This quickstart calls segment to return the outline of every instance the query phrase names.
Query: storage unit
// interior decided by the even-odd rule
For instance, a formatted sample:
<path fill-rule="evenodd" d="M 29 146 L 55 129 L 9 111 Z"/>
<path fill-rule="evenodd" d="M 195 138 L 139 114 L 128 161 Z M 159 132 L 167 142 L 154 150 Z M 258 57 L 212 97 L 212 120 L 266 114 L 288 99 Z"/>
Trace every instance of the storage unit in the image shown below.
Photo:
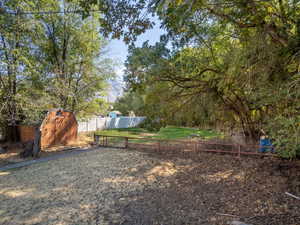
<path fill-rule="evenodd" d="M 76 140 L 78 131 L 78 124 L 74 114 L 72 112 L 61 109 L 53 109 L 48 112 L 42 123 L 40 127 L 41 133 L 41 149 L 57 145 L 66 145 Z M 21 142 L 33 141 L 35 136 L 35 132 L 36 126 L 21 125 L 18 128 L 19 133 Z"/>
<path fill-rule="evenodd" d="M 21 142 L 25 142 L 29 141 L 34 140 L 35 131 L 36 127 L 34 126 L 20 125 L 22 126 L 18 126 L 18 131 L 20 136 L 20 140 Z"/>
<path fill-rule="evenodd" d="M 72 112 L 61 109 L 54 109 L 49 111 L 47 115 L 43 121 L 40 128 L 41 130 L 41 148 L 50 147 L 56 145 L 66 145 L 76 140 L 77 139 L 78 125 L 77 121 L 74 114 Z"/>

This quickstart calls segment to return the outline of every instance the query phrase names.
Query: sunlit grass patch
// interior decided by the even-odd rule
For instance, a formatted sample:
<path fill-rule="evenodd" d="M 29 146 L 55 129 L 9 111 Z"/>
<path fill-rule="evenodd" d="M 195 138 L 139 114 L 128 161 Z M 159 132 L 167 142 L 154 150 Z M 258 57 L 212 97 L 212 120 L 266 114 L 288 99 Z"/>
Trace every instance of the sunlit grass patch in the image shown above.
<path fill-rule="evenodd" d="M 168 127 L 163 127 L 157 132 L 150 132 L 145 129 L 141 128 L 132 128 L 114 129 L 99 131 L 95 132 L 99 135 L 116 136 L 124 136 L 134 138 L 145 138 L 160 139 L 167 140 L 178 139 L 182 139 L 192 137 L 198 137 L 207 139 L 217 137 L 221 137 L 221 135 L 215 131 L 211 130 L 200 130 L 196 128 L 179 127 L 171 126 L 166 126 Z"/>
<path fill-rule="evenodd" d="M 95 133 L 99 135 L 116 136 L 123 136 L 135 138 L 143 137 L 143 133 L 144 134 L 152 133 L 142 128 L 124 128 L 120 129 L 112 129 L 106 130 L 98 131 Z"/>

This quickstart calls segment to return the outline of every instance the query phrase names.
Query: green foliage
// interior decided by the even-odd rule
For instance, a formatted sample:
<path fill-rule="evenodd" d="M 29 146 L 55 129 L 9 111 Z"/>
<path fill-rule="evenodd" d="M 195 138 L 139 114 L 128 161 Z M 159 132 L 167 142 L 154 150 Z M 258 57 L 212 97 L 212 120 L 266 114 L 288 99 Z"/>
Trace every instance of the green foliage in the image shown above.
<path fill-rule="evenodd" d="M 120 111 L 122 114 L 123 115 L 127 115 L 132 111 L 134 112 L 136 116 L 143 116 L 144 102 L 143 96 L 136 94 L 138 93 L 132 92 L 125 92 L 122 97 L 117 98 L 113 105 L 114 110 Z"/>
<path fill-rule="evenodd" d="M 166 124 L 190 126 L 215 127 L 222 129 L 236 129 L 243 130 L 245 134 L 253 140 L 257 141 L 262 131 L 270 127 L 274 127 L 272 134 L 280 149 L 286 148 L 283 154 L 288 157 L 295 157 L 299 146 L 297 138 L 299 131 L 294 125 L 299 115 L 299 61 L 300 34 L 299 9 L 299 4 L 294 1 L 266 1 L 262 2 L 250 1 L 173 1 L 163 0 L 154 2 L 154 7 L 168 33 L 165 38 L 173 43 L 173 52 L 168 52 L 165 48 L 165 42 L 150 46 L 146 43 L 140 48 L 131 49 L 126 65 L 126 79 L 129 90 L 136 94 L 145 96 L 144 109 L 145 115 L 152 119 L 158 119 Z M 287 137 L 282 137 L 283 132 Z"/>
<path fill-rule="evenodd" d="M 74 13 L 70 14 L 57 13 L 53 14 L 27 14 L 22 12 L 35 11 L 75 11 L 79 9 L 79 1 L 63 4 L 59 0 L 39 1 L 24 1 L 6 0 L 1 4 L 0 25 L 0 103 L 0 126 L 5 129 L 9 126 L 15 127 L 21 123 L 29 124 L 41 122 L 44 112 L 51 108 L 62 108 L 73 111 L 80 117 L 84 117 L 105 111 L 108 107 L 102 96 L 106 96 L 107 81 L 114 77 L 112 61 L 103 57 L 107 41 L 98 33 L 99 23 L 99 18 L 98 14 L 92 14 L 83 20 L 82 15 Z"/>
<path fill-rule="evenodd" d="M 272 122 L 269 126 L 269 130 L 271 137 L 275 140 L 274 143 L 276 151 L 283 157 L 286 158 L 294 158 L 300 155 L 300 116 L 292 117 L 293 118 L 288 118 L 281 116 L 277 116 Z"/>
<path fill-rule="evenodd" d="M 31 24 L 28 17 L 19 13 L 20 12 L 28 9 L 28 5 L 23 1 L 8 0 L 1 4 L 2 13 L 0 15 L 0 106 L 0 123 L 3 130 L 5 131 L 9 126 L 14 127 L 22 120 L 22 104 L 25 96 L 22 94 L 25 92 L 33 92 L 31 88 L 27 86 L 27 81 L 36 79 L 39 76 L 34 69 L 34 61 L 32 55 L 32 49 L 30 48 L 33 36 L 31 29 Z M 13 133 L 9 135 L 5 134 L 10 140 L 15 141 L 16 139 L 16 129 L 12 129 Z M 16 15 L 12 15 L 5 13 L 8 11 L 14 11 L 18 13 Z"/>
<path fill-rule="evenodd" d="M 38 15 L 36 18 L 38 24 L 36 28 L 38 32 L 38 36 L 34 42 L 39 48 L 38 55 L 41 69 L 45 74 L 45 79 L 48 83 L 48 87 L 44 89 L 51 98 L 49 99 L 52 106 L 57 108 L 59 107 L 70 110 L 76 113 L 84 111 L 87 113 L 93 109 L 97 110 L 103 105 L 104 101 L 95 100 L 99 97 L 105 95 L 106 81 L 113 76 L 112 68 L 112 64 L 109 60 L 102 57 L 101 54 L 106 46 L 106 42 L 97 32 L 99 16 L 95 15 L 91 15 L 83 20 L 80 14 L 56 14 L 54 15 Z M 62 10 L 61 5 L 56 1 L 46 3 L 43 7 L 50 7 L 51 9 Z M 65 5 L 65 10 L 70 11 L 74 11 L 78 10 L 78 4 L 74 3 Z"/>
<path fill-rule="evenodd" d="M 157 119 L 155 120 L 147 117 L 140 126 L 141 127 L 149 131 L 159 131 L 163 125 L 159 119 Z"/>
<path fill-rule="evenodd" d="M 149 10 L 145 9 L 146 0 L 124 0 L 120 1 L 116 0 L 80 0 L 80 5 L 85 11 L 82 16 L 87 16 L 90 14 L 90 10 L 96 10 L 100 11 L 102 16 L 99 18 L 101 25 L 100 30 L 106 37 L 119 38 L 123 37 L 123 40 L 127 43 L 132 43 L 136 40 L 136 36 L 142 33 L 147 29 L 151 28 L 153 24 L 147 15 L 147 11 Z M 72 2 L 79 2 L 76 0 L 68 0 Z"/>

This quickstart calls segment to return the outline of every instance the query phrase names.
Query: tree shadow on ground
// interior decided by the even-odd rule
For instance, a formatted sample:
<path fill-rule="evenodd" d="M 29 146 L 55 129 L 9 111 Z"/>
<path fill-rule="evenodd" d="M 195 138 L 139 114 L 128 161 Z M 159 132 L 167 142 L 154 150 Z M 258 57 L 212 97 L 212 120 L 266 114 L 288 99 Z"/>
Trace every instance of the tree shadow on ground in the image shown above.
<path fill-rule="evenodd" d="M 185 154 L 185 155 L 142 153 L 130 150 L 112 149 L 102 149 L 98 151 L 80 154 L 73 157 L 56 160 L 11 172 L 0 174 L 0 201 L 4 203 L 0 205 L 0 223 L 7 224 L 60 224 L 139 225 L 178 225 L 185 224 L 222 225 L 236 218 L 217 215 L 221 213 L 237 215 L 236 219 L 257 225 L 296 225 L 300 218 L 300 207 L 297 200 L 287 197 L 283 192 L 288 191 L 287 178 L 280 173 L 271 172 L 268 164 L 269 160 L 246 159 L 238 160 L 231 156 L 203 153 L 196 156 Z"/>
<path fill-rule="evenodd" d="M 115 208 L 122 214 L 122 221 L 118 223 L 109 223 L 113 225 L 119 224 L 126 225 L 182 224 L 191 224 L 224 225 L 235 219 L 257 225 L 297 225 L 300 220 L 300 208 L 295 199 L 291 199 L 284 195 L 284 191 L 288 189 L 286 182 L 287 178 L 282 176 L 282 174 L 271 173 L 266 167 L 268 160 L 251 158 L 239 160 L 227 155 L 220 155 L 204 153 L 193 157 L 190 161 L 191 155 L 181 155 L 181 156 L 170 154 L 165 155 L 149 153 L 151 157 L 170 162 L 177 172 L 169 176 L 156 176 L 156 181 L 157 185 L 146 188 L 140 192 L 135 191 L 131 193 L 115 203 Z M 150 174 L 142 168 L 137 168 L 136 172 L 132 174 L 143 172 L 146 178 Z M 237 217 L 226 217 L 219 214 L 232 214 Z"/>

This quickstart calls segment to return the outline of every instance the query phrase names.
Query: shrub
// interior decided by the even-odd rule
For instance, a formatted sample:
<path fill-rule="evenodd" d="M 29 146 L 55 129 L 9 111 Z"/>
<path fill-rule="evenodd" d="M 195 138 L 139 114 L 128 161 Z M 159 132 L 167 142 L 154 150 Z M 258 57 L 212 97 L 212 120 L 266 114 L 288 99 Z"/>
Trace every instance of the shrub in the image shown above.
<path fill-rule="evenodd" d="M 300 116 L 291 117 L 287 118 L 288 117 L 279 116 L 274 119 L 270 124 L 268 129 L 271 136 L 274 141 L 275 148 L 279 155 L 284 158 L 288 158 L 290 159 L 295 158 L 300 155 Z"/>
<path fill-rule="evenodd" d="M 161 127 L 163 127 L 164 126 L 161 120 L 157 119 L 154 120 L 149 118 L 146 118 L 142 124 L 141 123 L 140 127 L 145 129 L 149 131 L 159 131 Z"/>

